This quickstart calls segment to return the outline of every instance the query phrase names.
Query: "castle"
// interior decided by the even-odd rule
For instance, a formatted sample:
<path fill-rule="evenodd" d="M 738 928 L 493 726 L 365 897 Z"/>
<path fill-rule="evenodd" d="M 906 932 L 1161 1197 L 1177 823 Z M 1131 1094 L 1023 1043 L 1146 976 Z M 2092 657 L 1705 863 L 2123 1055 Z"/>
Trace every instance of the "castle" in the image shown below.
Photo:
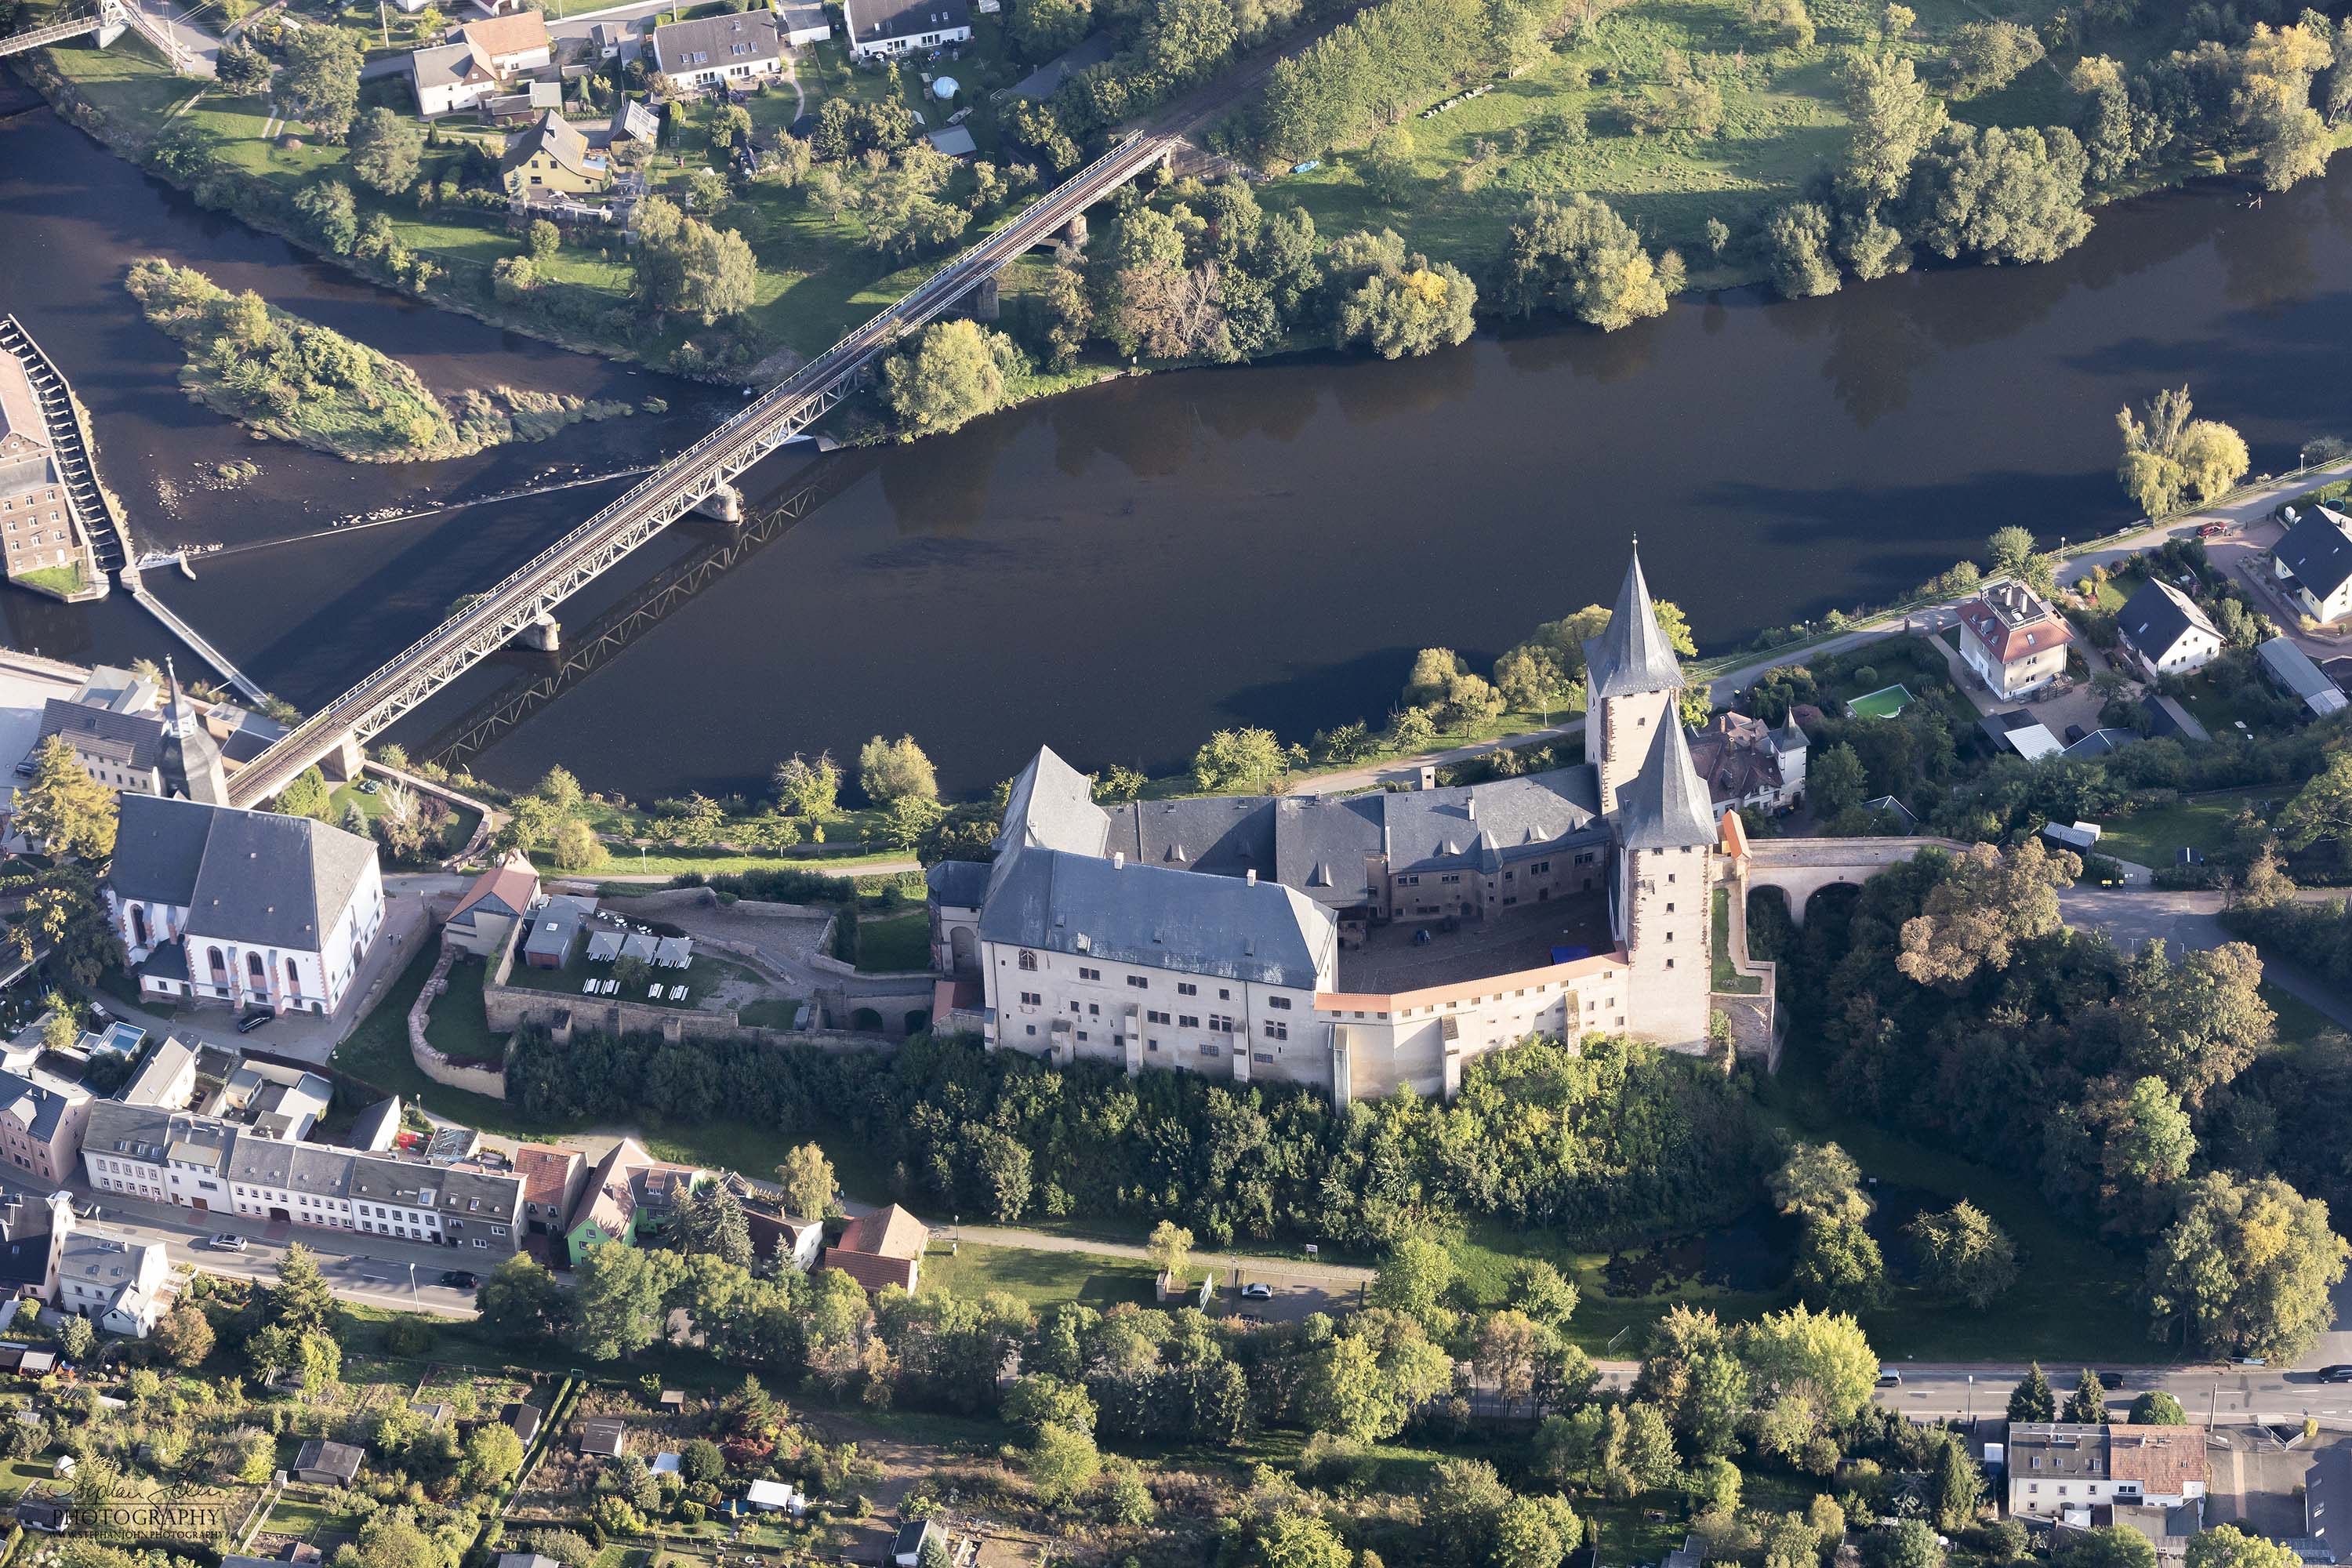
<path fill-rule="evenodd" d="M 942 862 L 929 870 L 929 904 L 935 965 L 965 980 L 966 1003 L 941 1022 L 981 1033 L 991 1048 L 1121 1064 L 1131 1073 L 1154 1067 L 1318 1087 L 1341 1104 L 1405 1087 L 1450 1099 L 1467 1059 L 1536 1034 L 1626 1033 L 1691 1053 L 1708 1047 L 1713 892 L 1734 824 L 1718 828 L 1679 719 L 1683 676 L 1656 617 L 1636 554 L 1604 633 L 1587 644 L 1586 763 L 1482 784 L 1340 796 L 1213 797 L 1101 805 L 1087 779 L 1045 749 L 1013 780 L 992 863 Z"/>

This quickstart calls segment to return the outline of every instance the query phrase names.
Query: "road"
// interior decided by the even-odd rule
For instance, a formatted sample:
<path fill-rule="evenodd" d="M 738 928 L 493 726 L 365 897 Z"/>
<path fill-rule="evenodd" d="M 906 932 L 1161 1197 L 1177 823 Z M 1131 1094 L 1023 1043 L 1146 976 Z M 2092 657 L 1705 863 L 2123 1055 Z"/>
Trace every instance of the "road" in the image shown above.
<path fill-rule="evenodd" d="M 2170 951 L 2209 951 L 2234 940 L 2218 919 L 2223 901 L 2220 892 L 2133 887 L 2116 889 L 2079 884 L 2060 893 L 2061 914 L 2070 928 L 2103 930 L 2126 951 L 2135 951 L 2152 939 L 2164 941 Z M 2309 973 L 2272 953 L 2263 954 L 2263 978 L 2352 1031 L 2352 1003 Z M 2299 889 L 2294 896 L 2301 902 L 2329 902 L 2345 898 L 2341 889 Z M 2347 1359 L 2352 1359 L 2352 1345 L 2347 1345 Z"/>

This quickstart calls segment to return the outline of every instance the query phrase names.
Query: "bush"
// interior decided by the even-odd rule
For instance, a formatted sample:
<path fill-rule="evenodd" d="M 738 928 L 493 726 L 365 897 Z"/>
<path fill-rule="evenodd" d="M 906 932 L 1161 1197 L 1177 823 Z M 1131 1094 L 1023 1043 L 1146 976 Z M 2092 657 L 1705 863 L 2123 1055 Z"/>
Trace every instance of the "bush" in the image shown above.
<path fill-rule="evenodd" d="M 1879 684 L 1879 674 L 1874 666 L 1864 665 L 1856 668 L 1853 672 L 1853 679 L 1865 691 L 1875 689 Z"/>

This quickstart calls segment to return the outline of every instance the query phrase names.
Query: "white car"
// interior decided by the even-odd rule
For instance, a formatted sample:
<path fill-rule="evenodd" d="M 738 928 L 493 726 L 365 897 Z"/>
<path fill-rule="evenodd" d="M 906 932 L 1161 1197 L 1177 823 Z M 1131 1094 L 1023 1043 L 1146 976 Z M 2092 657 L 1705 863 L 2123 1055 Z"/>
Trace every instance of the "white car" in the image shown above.
<path fill-rule="evenodd" d="M 249 1244 L 244 1237 L 230 1233 L 220 1233 L 210 1237 L 207 1244 L 214 1250 L 242 1253 L 247 1249 Z"/>
<path fill-rule="evenodd" d="M 1253 1282 L 1244 1286 L 1241 1290 L 1241 1296 L 1246 1300 L 1266 1300 L 1271 1299 L 1274 1293 L 1271 1287 L 1267 1284 Z"/>

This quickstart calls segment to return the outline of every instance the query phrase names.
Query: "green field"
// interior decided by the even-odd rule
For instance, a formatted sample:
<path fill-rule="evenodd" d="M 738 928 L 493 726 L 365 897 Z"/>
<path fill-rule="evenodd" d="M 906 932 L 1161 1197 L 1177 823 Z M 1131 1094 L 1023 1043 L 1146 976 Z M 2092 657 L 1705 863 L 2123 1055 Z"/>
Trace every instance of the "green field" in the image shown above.
<path fill-rule="evenodd" d="M 2210 855 L 2228 847 L 2231 826 L 2242 810 L 2266 801 L 2282 800 L 2291 792 L 2282 785 L 2263 785 L 2201 795 L 2169 805 L 2152 807 L 2103 822 L 2099 853 L 2158 868 L 2172 865 L 2180 847 L 2193 847 Z"/>
<path fill-rule="evenodd" d="M 428 1013 L 426 1038 L 432 1046 L 458 1063 L 497 1067 L 502 1062 L 506 1037 L 493 1033 L 487 1026 L 482 993 L 490 968 L 486 962 L 464 961 L 452 965 L 445 993 L 435 1000 Z"/>
<path fill-rule="evenodd" d="M 1152 1303 L 1154 1271 L 1147 1261 L 1085 1253 L 1045 1252 L 961 1243 L 952 1256 L 946 1244 L 935 1241 L 921 1264 L 920 1286 L 942 1288 L 961 1298 L 973 1299 L 991 1291 L 1006 1291 L 1038 1308 L 1076 1300 L 1105 1309 L 1122 1301 Z"/>
<path fill-rule="evenodd" d="M 1850 700 L 1847 704 L 1848 713 L 1853 717 L 1888 719 L 1897 717 L 1909 707 L 1914 699 L 1907 688 L 1898 683 L 1885 687 Z"/>
<path fill-rule="evenodd" d="M 928 913 L 920 908 L 894 915 L 859 917 L 856 968 L 862 973 L 879 973 L 928 971 L 930 964 L 929 927 Z"/>
<path fill-rule="evenodd" d="M 1760 994 L 1763 983 L 1760 978 L 1740 973 L 1733 965 L 1730 952 L 1729 889 L 1718 887 L 1714 893 L 1713 921 L 1713 991 L 1731 994 Z"/>

